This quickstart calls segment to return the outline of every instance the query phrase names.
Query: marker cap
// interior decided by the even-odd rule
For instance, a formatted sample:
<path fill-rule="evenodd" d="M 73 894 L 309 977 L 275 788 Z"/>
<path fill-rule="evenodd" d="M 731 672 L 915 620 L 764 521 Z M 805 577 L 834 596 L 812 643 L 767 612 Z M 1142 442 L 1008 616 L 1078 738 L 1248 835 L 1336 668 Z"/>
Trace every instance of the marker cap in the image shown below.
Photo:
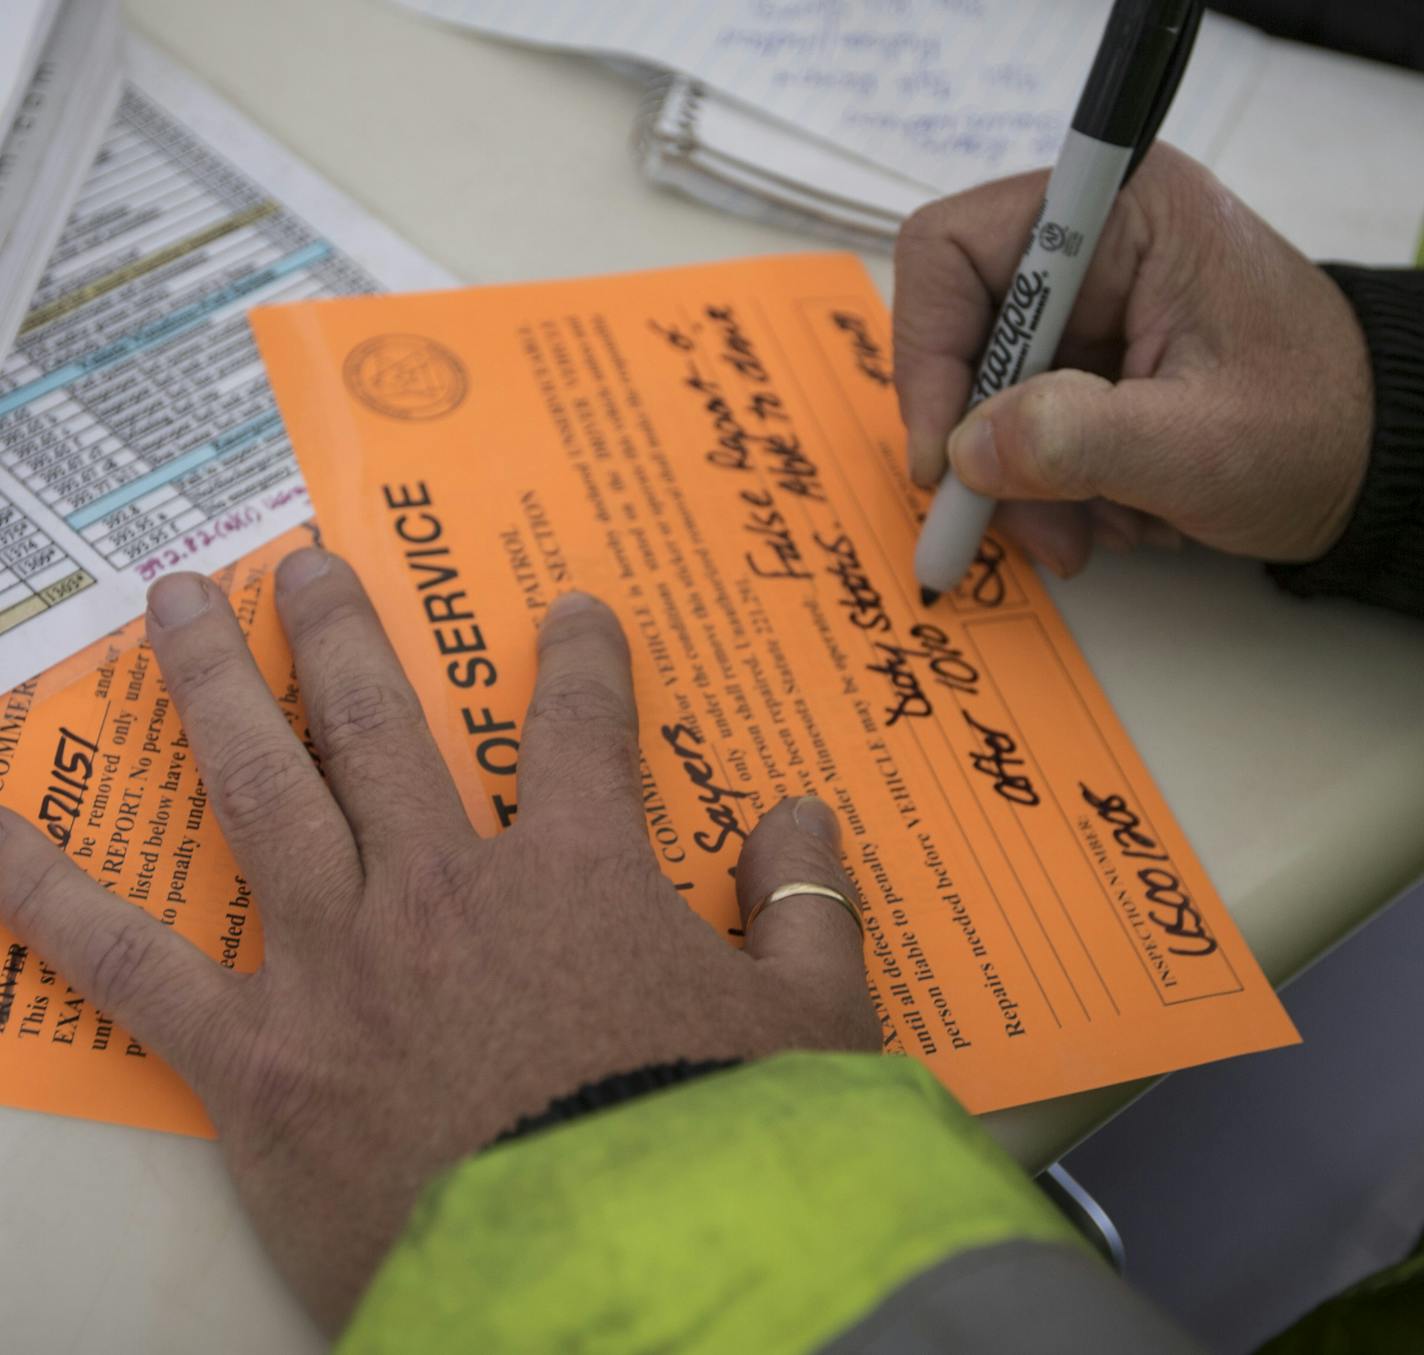
<path fill-rule="evenodd" d="M 1184 72 L 1202 16 L 1201 0 L 1116 0 L 1097 54 L 1072 121 L 1073 130 L 1110 144 L 1136 149 L 1128 171 L 1129 175 L 1153 142 Z"/>

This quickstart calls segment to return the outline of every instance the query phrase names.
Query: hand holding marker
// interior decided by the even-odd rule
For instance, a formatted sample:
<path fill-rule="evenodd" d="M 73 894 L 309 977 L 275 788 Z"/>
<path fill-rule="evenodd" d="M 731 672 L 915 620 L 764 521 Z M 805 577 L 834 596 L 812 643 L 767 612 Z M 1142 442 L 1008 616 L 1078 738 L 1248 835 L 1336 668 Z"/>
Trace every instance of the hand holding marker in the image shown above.
<path fill-rule="evenodd" d="M 1040 217 L 993 328 L 971 392 L 969 409 L 1009 386 L 1049 369 L 1118 191 L 1136 169 L 1156 135 L 1185 69 L 1202 13 L 1201 0 L 1115 0 L 1102 41 L 1047 188 Z M 959 583 L 971 566 L 995 507 L 994 501 L 969 490 L 947 469 L 923 525 L 913 561 L 925 606 Z"/>

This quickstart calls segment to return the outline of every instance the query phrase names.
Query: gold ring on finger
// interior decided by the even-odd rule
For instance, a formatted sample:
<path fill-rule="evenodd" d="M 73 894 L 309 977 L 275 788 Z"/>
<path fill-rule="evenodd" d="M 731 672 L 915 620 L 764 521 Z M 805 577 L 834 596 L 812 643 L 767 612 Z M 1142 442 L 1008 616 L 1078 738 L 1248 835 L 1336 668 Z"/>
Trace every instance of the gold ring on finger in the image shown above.
<path fill-rule="evenodd" d="M 833 887 L 809 882 L 796 882 L 783 885 L 773 890 L 760 900 L 749 912 L 744 925 L 744 932 L 749 930 L 760 915 L 769 907 L 791 897 L 808 895 L 826 898 L 835 901 L 852 917 L 863 937 L 865 929 L 860 907 L 843 892 Z"/>

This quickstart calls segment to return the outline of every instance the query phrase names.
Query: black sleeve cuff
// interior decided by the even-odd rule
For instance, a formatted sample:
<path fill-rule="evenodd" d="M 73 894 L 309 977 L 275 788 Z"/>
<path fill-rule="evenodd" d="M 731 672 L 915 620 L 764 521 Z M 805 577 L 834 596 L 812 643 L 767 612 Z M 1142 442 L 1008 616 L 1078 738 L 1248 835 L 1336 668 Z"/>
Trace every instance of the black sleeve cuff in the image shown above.
<path fill-rule="evenodd" d="M 741 1059 L 690 1061 L 685 1060 L 646 1066 L 636 1070 L 612 1075 L 597 1082 L 585 1084 L 569 1095 L 556 1099 L 539 1115 L 522 1117 L 514 1126 L 500 1134 L 493 1143 L 500 1144 L 571 1121 L 591 1112 L 611 1107 L 652 1092 L 690 1081 L 706 1074 L 737 1066 Z"/>
<path fill-rule="evenodd" d="M 1424 615 L 1424 271 L 1408 269 L 1386 270 L 1330 264 L 1323 268 L 1342 290 L 1357 314 L 1368 344 L 1375 389 L 1375 425 L 1369 465 L 1355 512 L 1338 542 L 1321 559 L 1303 564 L 1273 564 L 1266 566 L 1280 587 L 1302 597 L 1321 595 L 1345 596 L 1417 615 Z"/>

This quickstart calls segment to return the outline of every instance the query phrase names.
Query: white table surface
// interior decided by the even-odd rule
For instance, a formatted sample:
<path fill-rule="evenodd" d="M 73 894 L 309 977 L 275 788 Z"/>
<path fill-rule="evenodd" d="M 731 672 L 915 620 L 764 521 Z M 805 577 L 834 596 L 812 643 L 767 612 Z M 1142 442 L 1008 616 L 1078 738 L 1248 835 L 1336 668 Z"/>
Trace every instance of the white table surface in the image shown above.
<path fill-rule="evenodd" d="M 1199 553 L 1101 560 L 1072 585 L 1051 585 L 1058 603 L 1267 973 L 1278 982 L 1312 961 L 1424 870 L 1424 625 L 1346 604 L 1303 604 L 1277 593 L 1254 565 Z M 128 0 L 130 21 L 363 204 L 458 275 L 477 283 L 603 272 L 814 246 L 796 235 L 714 213 L 645 185 L 626 150 L 638 90 L 598 65 L 487 41 L 427 23 L 377 0 Z M 252 1239 L 211 1143 L 0 1109 L 0 1330 L 5 1350 L 45 1352 L 305 1352 L 322 1346 Z M 1266 69 L 1258 99 L 1273 114 L 1250 119 L 1217 167 L 1228 183 L 1310 254 L 1391 263 L 1409 258 L 1424 212 L 1416 78 L 1367 68 L 1345 80 L 1317 54 L 1292 50 Z M 1126 1101 L 1128 1090 L 1110 1090 L 988 1117 L 992 1130 L 1027 1165 L 1049 1161 Z M 866 261 L 888 297 L 890 265 L 883 255 Z"/>

